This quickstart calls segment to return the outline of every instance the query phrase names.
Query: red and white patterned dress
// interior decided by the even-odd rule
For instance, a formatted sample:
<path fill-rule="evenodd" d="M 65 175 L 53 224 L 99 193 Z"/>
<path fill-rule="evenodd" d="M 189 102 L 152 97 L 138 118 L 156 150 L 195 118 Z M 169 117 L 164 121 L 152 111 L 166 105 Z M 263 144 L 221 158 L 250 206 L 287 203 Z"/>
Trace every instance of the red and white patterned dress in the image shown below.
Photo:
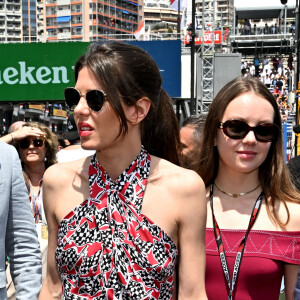
<path fill-rule="evenodd" d="M 174 290 L 175 268 L 178 252 L 175 245 L 165 232 L 142 213 L 142 202 L 150 169 L 151 157 L 142 146 L 140 154 L 120 176 L 116 181 L 112 181 L 94 155 L 89 168 L 90 197 L 74 209 L 61 221 L 58 232 L 58 246 L 56 250 L 56 259 L 63 286 L 62 299 L 133 299 L 137 300 L 150 299 L 173 299 L 172 295 Z"/>

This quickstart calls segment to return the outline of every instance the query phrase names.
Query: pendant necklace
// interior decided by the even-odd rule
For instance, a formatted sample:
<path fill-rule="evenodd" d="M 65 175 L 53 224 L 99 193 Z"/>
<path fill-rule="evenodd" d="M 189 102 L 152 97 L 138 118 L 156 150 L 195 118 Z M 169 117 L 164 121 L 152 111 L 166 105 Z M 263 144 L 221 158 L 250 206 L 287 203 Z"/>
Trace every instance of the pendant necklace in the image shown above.
<path fill-rule="evenodd" d="M 260 184 L 253 189 L 250 190 L 250 191 L 239 193 L 230 193 L 223 190 L 218 186 L 216 182 L 214 182 L 214 184 L 221 193 L 222 191 L 222 193 L 234 198 L 238 198 L 237 197 L 246 195 L 254 191 L 259 188 Z"/>

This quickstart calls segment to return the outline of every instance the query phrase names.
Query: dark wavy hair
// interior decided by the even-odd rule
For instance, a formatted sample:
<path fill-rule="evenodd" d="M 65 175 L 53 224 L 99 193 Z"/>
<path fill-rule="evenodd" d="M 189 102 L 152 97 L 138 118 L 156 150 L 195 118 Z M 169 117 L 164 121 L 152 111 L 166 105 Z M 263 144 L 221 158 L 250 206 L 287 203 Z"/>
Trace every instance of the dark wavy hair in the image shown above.
<path fill-rule="evenodd" d="M 204 128 L 203 141 L 200 157 L 195 163 L 195 169 L 202 178 L 207 186 L 213 183 L 218 171 L 219 154 L 217 149 L 214 145 L 214 141 L 217 133 L 219 122 L 221 121 L 226 108 L 231 101 L 240 95 L 249 92 L 253 92 L 265 99 L 272 105 L 275 113 L 274 122 L 280 129 L 278 136 L 272 143 L 267 156 L 265 160 L 259 168 L 259 175 L 260 183 L 267 199 L 266 202 L 269 214 L 274 221 L 282 226 L 289 222 L 290 215 L 285 201 L 300 202 L 300 196 L 293 185 L 291 181 L 289 173 L 284 161 L 284 156 L 281 117 L 277 102 L 270 92 L 262 82 L 254 78 L 246 77 L 248 78 L 238 78 L 231 81 L 222 88 L 216 96 L 211 105 L 207 116 Z M 275 210 L 275 203 L 276 199 L 282 201 L 288 213 L 287 223 L 281 222 Z"/>
<path fill-rule="evenodd" d="M 91 70 L 103 89 L 112 108 L 118 116 L 120 121 L 120 129 L 119 136 L 124 136 L 128 130 L 127 120 L 122 107 L 121 102 L 128 106 L 134 106 L 139 99 L 146 97 L 150 100 L 151 104 L 150 110 L 145 118 L 141 123 L 141 137 L 142 143 L 147 151 L 151 154 L 170 161 L 175 164 L 179 164 L 180 141 L 179 136 L 179 126 L 170 97 L 162 88 L 162 80 L 158 66 L 147 52 L 138 47 L 124 43 L 116 42 L 109 42 L 105 43 L 95 43 L 91 45 L 86 53 L 77 60 L 75 67 L 75 81 L 77 81 L 79 72 L 84 66 Z"/>
<path fill-rule="evenodd" d="M 58 149 L 58 140 L 56 135 L 50 131 L 50 130 L 47 126 L 42 123 L 36 122 L 28 122 L 23 125 L 24 126 L 37 128 L 44 132 L 45 145 L 46 151 L 45 156 L 46 160 L 45 163 L 45 167 L 46 169 L 57 162 L 56 154 Z M 18 151 L 18 147 L 17 145 L 17 149 Z"/>

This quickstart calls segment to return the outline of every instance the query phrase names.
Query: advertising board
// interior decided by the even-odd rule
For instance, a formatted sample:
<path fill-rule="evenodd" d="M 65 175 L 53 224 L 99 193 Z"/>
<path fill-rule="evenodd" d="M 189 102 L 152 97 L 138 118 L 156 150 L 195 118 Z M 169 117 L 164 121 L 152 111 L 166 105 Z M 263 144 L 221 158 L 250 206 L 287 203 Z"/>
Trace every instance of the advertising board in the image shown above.
<path fill-rule="evenodd" d="M 42 101 L 63 100 L 64 97 L 63 92 L 66 87 L 75 85 L 73 70 L 76 61 L 87 49 L 90 43 L 82 42 L 62 42 L 60 43 L 42 43 L 20 44 L 0 44 L 0 51 L 1 55 L 0 62 L 0 101 L 10 102 L 17 101 Z M 157 64 L 161 72 L 163 79 L 163 88 L 168 92 L 171 97 L 180 97 L 181 93 L 181 44 L 178 39 L 173 41 L 169 41 L 127 42 L 142 48 L 150 54 Z"/>

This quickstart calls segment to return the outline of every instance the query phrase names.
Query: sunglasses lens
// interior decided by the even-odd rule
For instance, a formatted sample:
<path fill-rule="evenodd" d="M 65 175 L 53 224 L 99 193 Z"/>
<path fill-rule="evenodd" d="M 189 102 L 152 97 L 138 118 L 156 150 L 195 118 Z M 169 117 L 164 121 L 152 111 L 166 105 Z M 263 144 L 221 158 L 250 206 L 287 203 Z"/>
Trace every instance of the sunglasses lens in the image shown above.
<path fill-rule="evenodd" d="M 103 106 L 105 100 L 105 96 L 103 92 L 99 90 L 90 90 L 86 95 L 86 99 L 87 103 L 91 110 L 96 111 L 94 112 L 99 112 Z"/>
<path fill-rule="evenodd" d="M 33 142 L 33 146 L 36 147 L 41 147 L 45 144 L 44 143 L 43 139 L 37 139 L 31 140 L 33 141 L 26 139 L 24 139 L 19 142 L 19 146 L 21 149 L 25 149 L 29 148 L 29 147 Z"/>
<path fill-rule="evenodd" d="M 248 129 L 248 125 L 245 122 L 237 120 L 228 120 L 230 121 L 226 121 L 223 126 L 225 131 L 225 134 L 229 137 L 233 139 L 240 139 L 246 136 L 249 131 Z"/>
<path fill-rule="evenodd" d="M 33 143 L 34 147 L 42 147 L 44 143 L 45 142 L 41 139 L 37 139 L 33 140 Z"/>
<path fill-rule="evenodd" d="M 69 87 L 64 90 L 64 94 L 66 103 L 70 109 L 74 109 L 78 103 L 80 99 L 80 94 L 75 88 Z"/>
<path fill-rule="evenodd" d="M 19 142 L 19 147 L 22 149 L 27 149 L 29 147 L 30 143 L 30 141 L 26 139 L 24 139 Z"/>
<path fill-rule="evenodd" d="M 275 136 L 277 135 L 278 131 L 278 127 L 272 124 L 262 124 L 258 126 L 257 126 L 255 130 L 255 135 L 257 140 L 263 142 L 267 142 L 272 141 Z"/>
<path fill-rule="evenodd" d="M 253 130 L 257 141 L 264 142 L 269 142 L 273 140 L 277 135 L 279 131 L 279 129 L 276 125 L 268 123 L 264 124 L 261 124 L 255 127 L 251 127 L 246 123 L 242 121 L 238 120 L 229 120 L 223 123 L 223 131 L 226 135 L 232 139 L 241 139 L 245 137 L 251 129 L 252 130 Z"/>

